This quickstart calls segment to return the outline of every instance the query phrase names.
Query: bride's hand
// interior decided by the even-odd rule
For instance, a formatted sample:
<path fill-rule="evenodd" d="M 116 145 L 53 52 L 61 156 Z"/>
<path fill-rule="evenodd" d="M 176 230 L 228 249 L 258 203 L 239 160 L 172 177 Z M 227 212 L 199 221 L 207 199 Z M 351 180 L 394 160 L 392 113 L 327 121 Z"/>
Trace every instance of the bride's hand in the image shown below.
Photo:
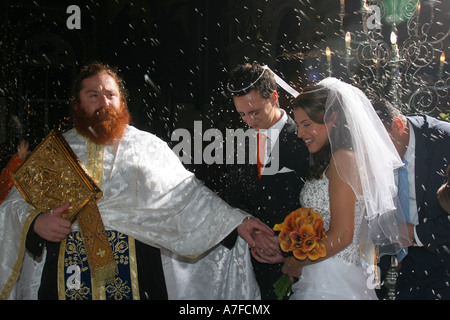
<path fill-rule="evenodd" d="M 294 278 L 299 278 L 302 272 L 302 268 L 304 264 L 305 263 L 301 261 L 292 256 L 286 258 L 283 266 L 281 270 L 284 274 L 288 275 L 289 277 L 290 282 L 293 283 L 295 282 Z"/>

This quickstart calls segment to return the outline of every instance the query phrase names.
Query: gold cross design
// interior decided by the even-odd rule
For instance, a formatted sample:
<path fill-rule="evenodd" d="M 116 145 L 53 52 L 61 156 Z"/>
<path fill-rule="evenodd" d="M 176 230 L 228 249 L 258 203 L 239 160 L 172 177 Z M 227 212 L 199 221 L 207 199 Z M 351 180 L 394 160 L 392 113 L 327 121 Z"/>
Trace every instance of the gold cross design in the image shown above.
<path fill-rule="evenodd" d="M 92 223 L 94 219 L 94 215 L 90 213 L 88 213 L 85 218 L 84 220 L 86 220 L 84 221 L 90 224 L 92 224 Z"/>
<path fill-rule="evenodd" d="M 99 248 L 97 253 L 95 254 L 103 258 L 105 255 L 105 250 L 103 250 L 100 248 Z"/>

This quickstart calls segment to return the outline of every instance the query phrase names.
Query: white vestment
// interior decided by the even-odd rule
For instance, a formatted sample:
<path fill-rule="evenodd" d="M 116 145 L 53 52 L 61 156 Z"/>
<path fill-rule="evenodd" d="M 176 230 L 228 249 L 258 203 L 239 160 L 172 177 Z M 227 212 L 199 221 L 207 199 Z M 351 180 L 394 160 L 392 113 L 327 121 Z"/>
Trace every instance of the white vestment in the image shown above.
<path fill-rule="evenodd" d="M 219 244 L 229 233 L 239 226 L 247 214 L 230 206 L 204 185 L 190 172 L 186 170 L 178 158 L 164 141 L 149 133 L 128 126 L 125 135 L 117 147 L 105 146 L 103 150 L 102 177 L 101 187 L 103 195 L 97 202 L 105 228 L 121 232 L 146 244 L 163 249 L 163 265 L 165 270 L 169 299 L 259 299 L 259 290 L 253 275 L 247 244 L 240 237 L 232 250 L 227 249 Z M 31 296 L 18 293 L 22 291 L 15 288 L 15 280 L 28 277 L 20 274 L 20 270 L 34 270 L 34 277 L 39 279 L 40 267 L 24 267 L 22 263 L 31 259 L 25 259 L 25 238 L 30 224 L 35 216 L 30 214 L 33 208 L 26 203 L 17 189 L 14 187 L 7 199 L 0 207 L 0 298 L 18 299 Z M 63 134 L 82 164 L 86 166 L 88 157 L 88 142 L 73 129 Z M 180 256 L 187 257 L 198 256 L 195 260 L 185 262 Z M 77 231 L 77 222 L 72 228 Z"/>

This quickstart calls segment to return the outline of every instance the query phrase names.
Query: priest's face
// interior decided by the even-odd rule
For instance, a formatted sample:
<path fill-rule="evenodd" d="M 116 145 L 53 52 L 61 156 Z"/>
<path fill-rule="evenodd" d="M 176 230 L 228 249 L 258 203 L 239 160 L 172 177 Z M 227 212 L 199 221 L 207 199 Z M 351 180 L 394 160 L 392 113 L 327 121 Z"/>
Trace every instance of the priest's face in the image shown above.
<path fill-rule="evenodd" d="M 106 73 L 101 73 L 87 78 L 83 80 L 79 94 L 79 99 L 74 102 L 74 118 L 75 126 L 78 132 L 98 144 L 104 144 L 111 145 L 117 143 L 122 137 L 126 127 L 130 120 L 130 116 L 125 103 L 121 97 L 119 88 L 114 78 Z"/>

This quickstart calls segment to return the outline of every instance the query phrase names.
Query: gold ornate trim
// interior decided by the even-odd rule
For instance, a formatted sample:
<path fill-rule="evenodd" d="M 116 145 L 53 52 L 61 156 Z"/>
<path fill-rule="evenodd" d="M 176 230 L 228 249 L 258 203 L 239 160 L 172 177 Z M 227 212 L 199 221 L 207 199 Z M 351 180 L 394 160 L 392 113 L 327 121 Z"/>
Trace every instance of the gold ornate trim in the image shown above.
<path fill-rule="evenodd" d="M 136 256 L 135 239 L 129 236 L 128 238 L 129 240 L 129 254 L 130 272 L 131 282 L 133 293 L 133 300 L 140 300 L 139 285 L 138 281 L 137 262 Z"/>
<path fill-rule="evenodd" d="M 65 261 L 64 261 L 66 246 L 66 239 L 65 239 L 60 242 L 60 246 L 57 265 L 57 273 L 58 299 L 60 300 L 64 300 L 66 299 L 65 292 L 65 286 L 64 269 L 65 271 L 64 265 Z"/>
<path fill-rule="evenodd" d="M 26 242 L 26 237 L 31 224 L 36 217 L 40 212 L 35 209 L 28 215 L 25 221 L 21 231 L 21 241 L 16 261 L 10 275 L 3 288 L 0 294 L 0 300 L 7 300 L 19 276 L 26 247 L 25 248 Z"/>
<path fill-rule="evenodd" d="M 103 178 L 103 172 L 104 146 L 96 144 L 88 140 L 87 145 L 87 163 L 86 168 L 92 178 L 97 184 L 101 189 Z"/>

